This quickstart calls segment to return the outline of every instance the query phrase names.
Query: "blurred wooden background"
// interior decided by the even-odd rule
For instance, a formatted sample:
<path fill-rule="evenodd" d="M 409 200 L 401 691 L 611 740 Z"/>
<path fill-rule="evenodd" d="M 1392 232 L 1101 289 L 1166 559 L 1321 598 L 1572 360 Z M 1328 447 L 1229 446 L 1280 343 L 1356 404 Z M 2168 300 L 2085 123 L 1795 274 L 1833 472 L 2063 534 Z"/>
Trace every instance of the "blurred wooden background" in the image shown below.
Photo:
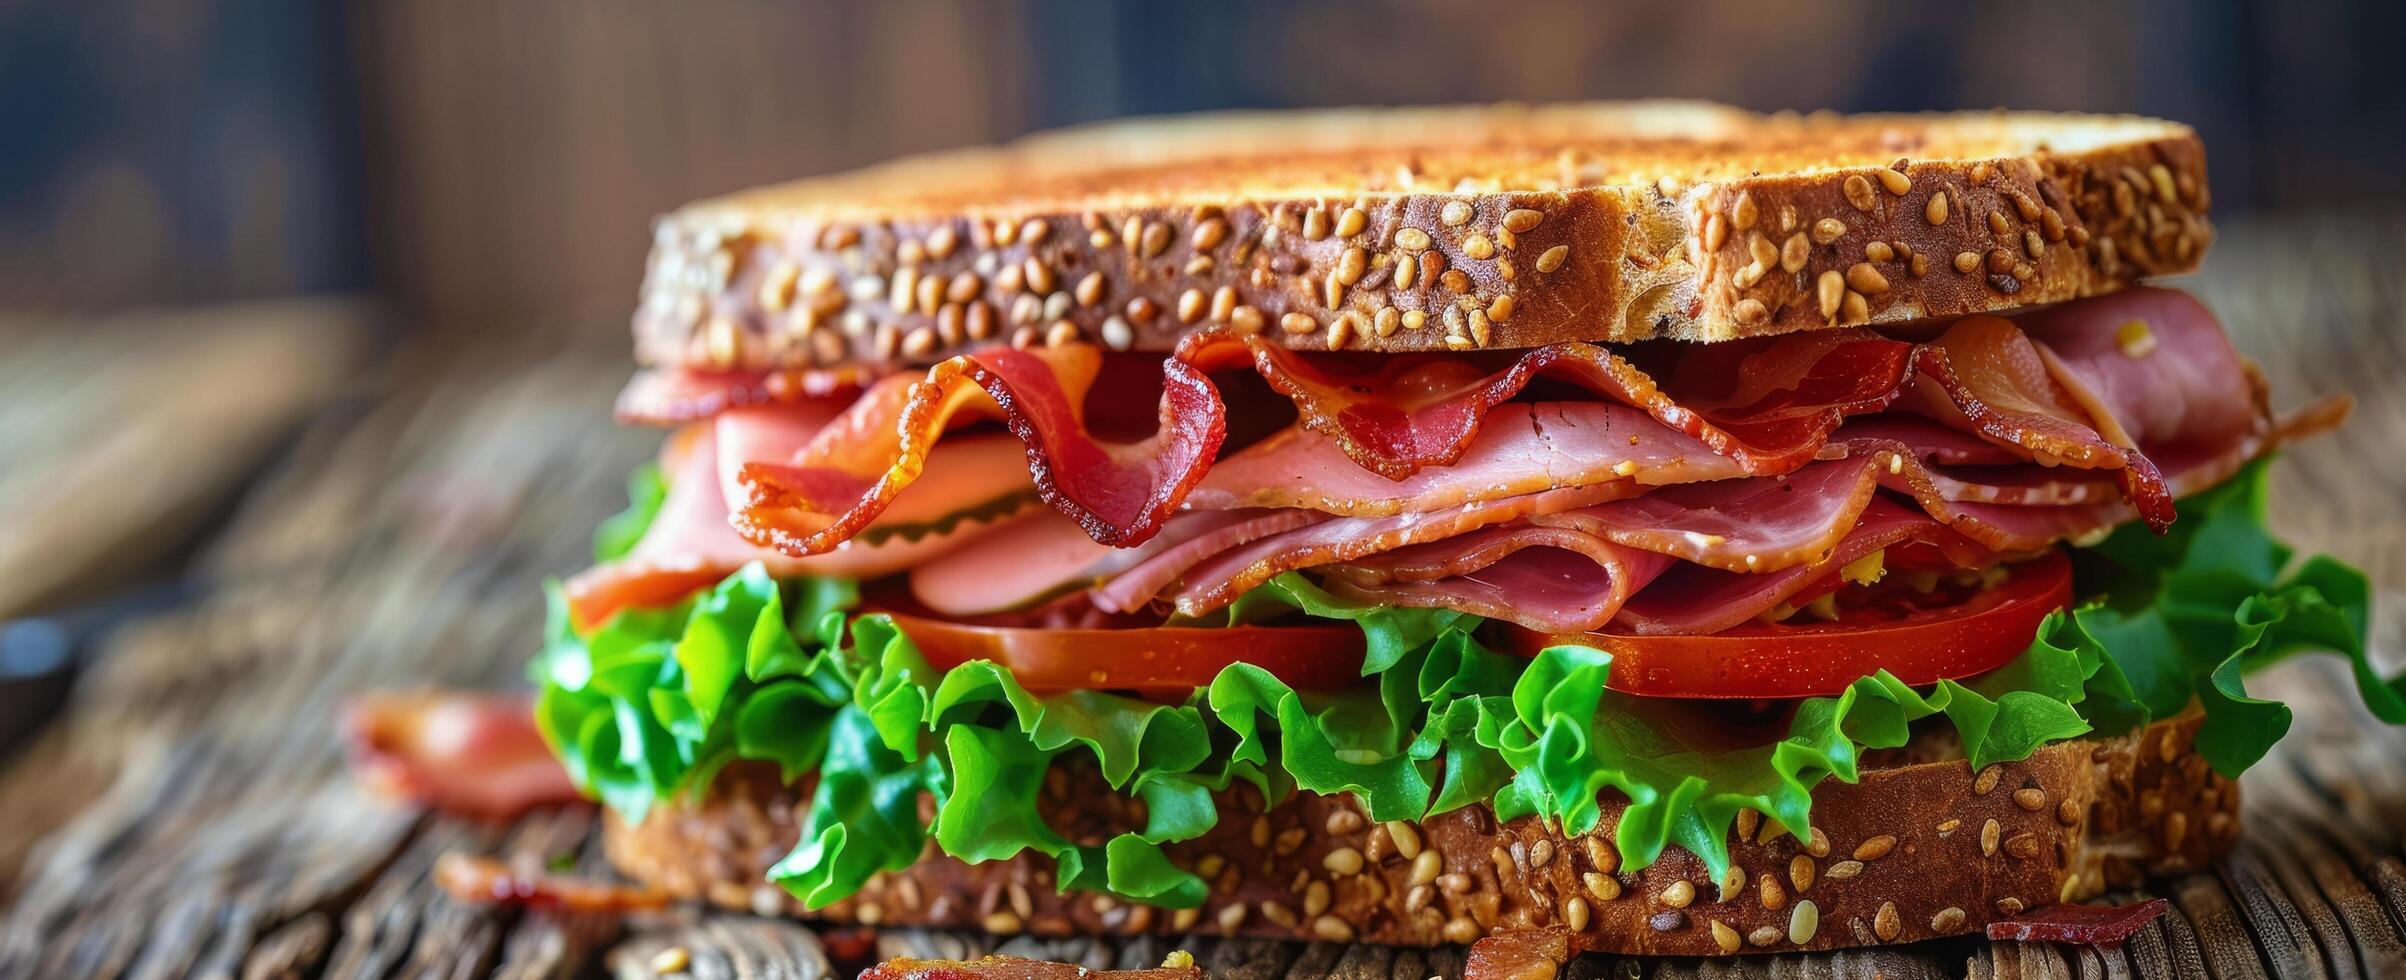
<path fill-rule="evenodd" d="M 1767 108 L 1898 110 L 1991 105 L 2146 112 L 2197 123 L 2211 146 L 2220 208 L 2345 208 L 2406 195 L 2406 103 L 2390 69 L 2406 6 L 2379 0 L 2041 0 L 2001 4 L 1421 0 L 1160 2 L 1084 0 L 693 0 L 353 0 L 0 0 L 0 272 L 0 308 L 87 308 L 337 290 L 377 292 L 413 322 L 497 331 L 569 323 L 599 344 L 614 343 L 638 278 L 649 216 L 698 196 L 929 149 L 1118 115 L 1239 106 L 1692 96 Z"/>

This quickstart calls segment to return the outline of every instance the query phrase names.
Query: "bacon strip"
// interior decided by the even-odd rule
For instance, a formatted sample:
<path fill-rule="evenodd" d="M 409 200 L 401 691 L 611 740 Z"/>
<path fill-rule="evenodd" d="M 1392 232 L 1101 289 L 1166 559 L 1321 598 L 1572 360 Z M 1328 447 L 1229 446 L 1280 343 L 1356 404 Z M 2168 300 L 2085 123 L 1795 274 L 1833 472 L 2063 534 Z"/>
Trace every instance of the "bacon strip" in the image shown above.
<path fill-rule="evenodd" d="M 826 552 L 860 531 L 921 474 L 929 451 L 953 422 L 999 417 L 1025 445 L 1032 479 L 1043 499 L 1075 520 L 1100 544 L 1131 547 L 1151 537 L 1207 469 L 1225 433 L 1224 408 L 1216 391 L 1195 363 L 1214 341 L 1204 337 L 1163 363 L 1164 387 L 1156 436 L 1132 445 L 1109 446 L 1092 439 L 1083 421 L 1083 399 L 1101 365 L 1099 349 L 1084 345 L 1030 350 L 991 348 L 943 362 L 906 388 L 883 382 L 789 463 L 750 462 L 740 472 L 750 498 L 734 517 L 735 526 L 748 540 L 796 556 Z"/>
<path fill-rule="evenodd" d="M 2094 946 L 2106 950 L 2118 949 L 2138 930 L 2164 913 L 2168 907 L 2167 900 L 2156 898 L 2120 907 L 2082 904 L 2056 904 L 2033 909 L 2011 919 L 1992 921 L 1985 928 L 1986 937 L 1994 941 L 2045 941 Z"/>
<path fill-rule="evenodd" d="M 439 856 L 432 871 L 436 885 L 456 900 L 471 904 L 547 909 L 576 914 L 619 915 L 665 908 L 672 899 L 666 892 L 654 888 L 547 873 L 523 860 L 514 865 L 490 857 L 450 853 Z"/>
<path fill-rule="evenodd" d="M 535 727 L 532 702 L 525 696 L 451 691 L 371 692 L 346 703 L 339 722 L 353 770 L 362 783 L 381 794 L 457 814 L 502 821 L 541 805 L 577 802 L 583 800 Z"/>

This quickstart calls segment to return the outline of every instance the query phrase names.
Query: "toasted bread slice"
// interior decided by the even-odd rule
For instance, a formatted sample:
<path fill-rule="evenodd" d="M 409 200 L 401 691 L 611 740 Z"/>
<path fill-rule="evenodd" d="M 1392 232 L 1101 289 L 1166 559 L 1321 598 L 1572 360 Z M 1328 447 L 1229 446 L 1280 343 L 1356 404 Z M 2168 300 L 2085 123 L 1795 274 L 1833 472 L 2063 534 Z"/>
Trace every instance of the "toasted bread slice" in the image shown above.
<path fill-rule="evenodd" d="M 641 883 L 727 906 L 832 921 L 1064 935 L 1195 933 L 1422 946 L 1472 942 L 1491 932 L 1568 925 L 1582 948 L 1622 954 L 1707 955 L 1873 946 L 1970 933 L 2038 906 L 2089 899 L 2109 887 L 2136 885 L 2147 874 L 2204 868 L 2237 840 L 2238 785 L 2214 772 L 2193 749 L 2200 715 L 2192 713 L 2125 735 L 2071 740 L 2044 747 L 2025 760 L 1973 771 L 1956 751 L 1869 761 L 1858 784 L 1827 780 L 1814 789 L 1813 834 L 1801 842 L 1766 819 L 1739 817 L 1727 880 L 1715 880 L 1697 857 L 1675 846 L 1641 871 L 1622 868 L 1611 834 L 1626 801 L 1608 794 L 1600 829 L 1575 837 L 1530 817 L 1500 823 L 1483 803 L 1418 822 L 1370 823 L 1350 799 L 1299 792 L 1261 815 L 1258 797 L 1223 796 L 1220 823 L 1200 838 L 1169 847 L 1172 861 L 1206 877 L 1211 891 L 1200 909 L 1160 909 L 1054 890 L 1049 862 L 1029 855 L 969 865 L 931 850 L 916 865 L 874 877 L 861 893 L 812 913 L 766 879 L 767 867 L 793 846 L 809 791 L 783 785 L 774 768 L 745 763 L 725 770 L 699 800 L 657 808 L 639 825 L 609 813 L 603 842 L 613 864 Z M 1072 783 L 1047 800 L 1065 834 L 1099 841 L 1142 822 L 1127 812 L 1098 813 L 1094 802 L 1123 798 Z"/>
<path fill-rule="evenodd" d="M 1531 347 L 1559 341 L 1722 340 L 1866 322 L 1897 322 L 2049 303 L 2112 291 L 2141 278 L 2193 271 L 2211 238 L 2203 147 L 2188 126 L 2139 117 L 2005 112 L 1891 116 L 1764 116 L 1701 103 L 1646 102 L 1227 114 L 1114 123 L 1030 137 L 1007 145 L 935 154 L 698 203 L 660 219 L 635 327 L 639 361 L 707 370 L 930 362 L 977 343 L 1098 341 L 1120 349 L 1171 350 L 1186 333 L 1226 324 L 1299 348 L 1392 351 Z"/>

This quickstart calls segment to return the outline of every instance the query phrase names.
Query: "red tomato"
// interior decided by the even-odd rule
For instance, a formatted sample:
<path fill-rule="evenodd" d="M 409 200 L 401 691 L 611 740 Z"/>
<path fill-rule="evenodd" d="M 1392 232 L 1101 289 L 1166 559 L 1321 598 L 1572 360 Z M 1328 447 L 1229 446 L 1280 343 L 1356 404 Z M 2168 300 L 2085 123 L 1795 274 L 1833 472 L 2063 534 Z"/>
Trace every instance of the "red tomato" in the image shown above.
<path fill-rule="evenodd" d="M 960 624 L 898 613 L 890 615 L 934 667 L 946 670 L 972 660 L 989 660 L 1009 669 L 1023 687 L 1039 693 L 1081 689 L 1124 690 L 1182 698 L 1196 688 L 1208 685 L 1223 667 L 1239 662 L 1257 665 L 1298 690 L 1339 690 L 1359 681 L 1364 645 L 1361 631 L 1353 625 L 1207 628 L 1027 628 Z"/>
<path fill-rule="evenodd" d="M 1915 687 L 1980 674 L 2004 665 L 2026 650 L 2044 616 L 2070 602 L 2070 563 L 2059 551 L 2009 567 L 2006 581 L 1950 603 L 1934 607 L 1910 601 L 1904 592 L 1885 589 L 1873 603 L 1842 606 L 1837 621 L 1745 625 L 1710 635 L 1636 635 L 1605 631 L 1554 636 L 1516 627 L 1504 627 L 1505 648 L 1526 655 L 1555 644 L 1579 644 L 1607 651 L 1614 656 L 1607 687 L 1628 694 L 1668 698 L 1775 699 L 1833 695 L 1855 680 L 1883 669 Z"/>

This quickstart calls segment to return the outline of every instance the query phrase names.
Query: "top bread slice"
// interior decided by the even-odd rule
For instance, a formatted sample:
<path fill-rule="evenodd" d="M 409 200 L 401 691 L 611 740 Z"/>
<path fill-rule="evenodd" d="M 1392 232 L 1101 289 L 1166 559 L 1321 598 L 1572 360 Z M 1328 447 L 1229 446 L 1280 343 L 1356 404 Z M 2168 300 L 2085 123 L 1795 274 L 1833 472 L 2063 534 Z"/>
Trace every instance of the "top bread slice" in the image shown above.
<path fill-rule="evenodd" d="M 2144 278 L 2192 272 L 2212 237 L 2203 146 L 2188 126 L 2141 117 L 2012 112 L 1879 116 L 1763 115 L 1705 103 L 1637 102 L 1220 114 L 1111 123 L 1032 136 L 1006 145 L 938 153 L 695 203 L 660 219 L 634 325 L 639 362 L 707 371 L 930 362 L 982 343 L 1100 342 L 1118 349 L 1173 350 L 1183 335 L 1216 327 L 1256 332 L 1294 348 L 1370 351 L 1523 348 L 1564 341 L 1716 340 L 2019 308 L 2109 292 Z"/>

